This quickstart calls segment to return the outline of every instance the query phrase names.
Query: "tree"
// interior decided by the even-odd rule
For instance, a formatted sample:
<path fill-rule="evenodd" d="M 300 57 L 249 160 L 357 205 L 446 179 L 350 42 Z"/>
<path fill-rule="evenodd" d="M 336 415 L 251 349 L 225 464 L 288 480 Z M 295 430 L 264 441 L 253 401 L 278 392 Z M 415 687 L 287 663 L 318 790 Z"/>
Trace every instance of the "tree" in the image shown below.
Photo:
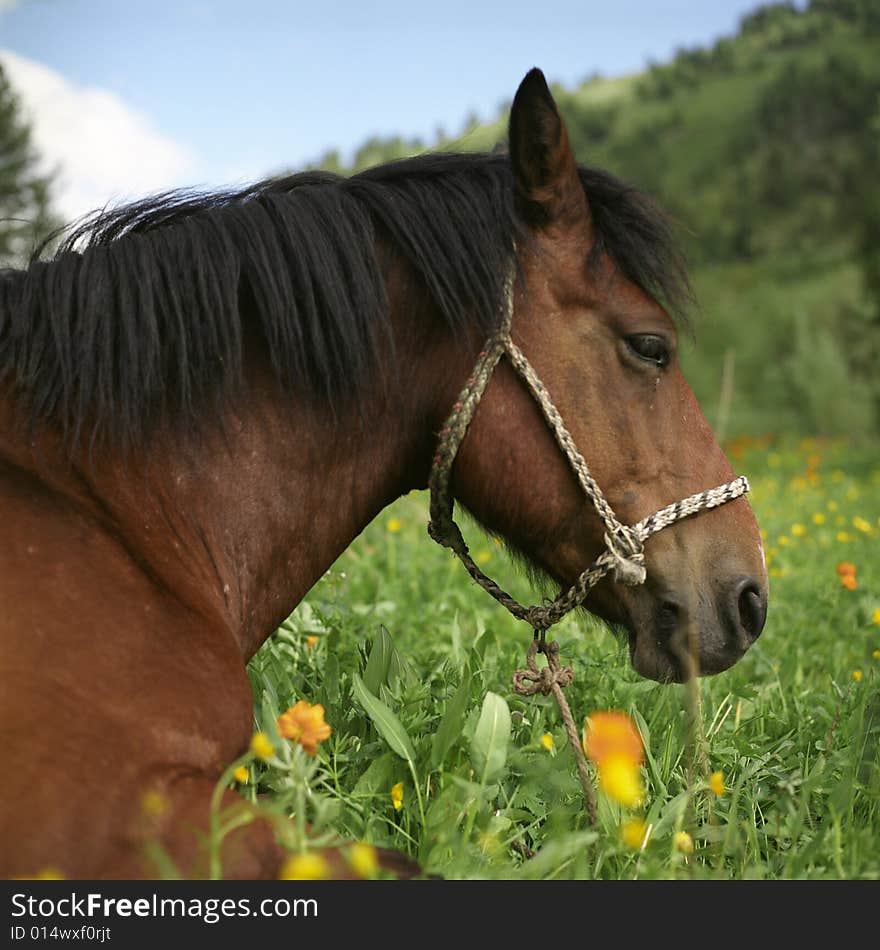
<path fill-rule="evenodd" d="M 41 171 L 38 166 L 38 156 L 32 144 L 30 128 L 22 115 L 19 101 L 0 63 L 0 266 L 19 264 L 25 259 L 33 247 L 58 225 L 50 213 L 49 196 L 52 176 Z"/>

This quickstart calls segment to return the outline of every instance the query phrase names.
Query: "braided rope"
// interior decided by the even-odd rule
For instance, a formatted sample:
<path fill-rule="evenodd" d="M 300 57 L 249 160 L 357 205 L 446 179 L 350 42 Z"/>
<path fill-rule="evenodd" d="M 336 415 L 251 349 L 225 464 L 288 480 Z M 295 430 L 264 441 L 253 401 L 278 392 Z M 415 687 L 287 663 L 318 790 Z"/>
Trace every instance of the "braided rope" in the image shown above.
<path fill-rule="evenodd" d="M 536 632 L 542 633 L 584 602 L 593 586 L 609 572 L 616 582 L 632 586 L 642 584 L 646 578 L 644 543 L 654 533 L 684 518 L 729 502 L 749 491 L 748 480 L 743 476 L 721 486 L 697 493 L 663 508 L 633 525 L 621 524 L 595 481 L 544 385 L 525 356 L 511 339 L 515 270 L 510 268 L 503 287 L 501 324 L 480 353 L 476 364 L 442 428 L 429 479 L 430 499 L 429 536 L 438 543 L 449 548 L 458 556 L 473 579 L 515 617 L 529 623 Z M 551 603 L 526 607 L 522 605 L 482 571 L 472 559 L 462 534 L 453 517 L 454 499 L 450 489 L 451 470 L 461 444 L 491 377 L 501 358 L 506 355 L 518 375 L 524 380 L 582 488 L 605 525 L 605 549 L 568 589 L 563 591 Z"/>

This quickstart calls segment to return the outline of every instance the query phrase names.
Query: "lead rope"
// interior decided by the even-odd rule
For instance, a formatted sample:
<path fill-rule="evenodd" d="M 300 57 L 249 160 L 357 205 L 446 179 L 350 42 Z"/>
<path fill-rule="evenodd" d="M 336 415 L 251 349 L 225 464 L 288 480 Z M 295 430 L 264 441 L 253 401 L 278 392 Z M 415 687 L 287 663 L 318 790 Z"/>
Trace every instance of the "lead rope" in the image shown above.
<path fill-rule="evenodd" d="M 618 583 L 634 587 L 646 581 L 644 544 L 649 536 L 681 519 L 732 501 L 749 491 L 748 481 L 743 475 L 726 484 L 693 495 L 665 507 L 633 525 L 620 523 L 592 476 L 537 373 L 510 336 L 514 304 L 515 266 L 511 266 L 504 281 L 500 325 L 478 356 L 477 363 L 439 433 L 439 441 L 429 477 L 430 503 L 429 535 L 434 541 L 452 550 L 475 581 L 514 616 L 532 626 L 535 638 L 527 654 L 527 669 L 514 672 L 513 687 L 520 695 L 555 694 L 576 761 L 591 825 L 596 821 L 595 804 L 584 755 L 571 712 L 561 690 L 573 680 L 572 667 L 559 667 L 557 642 L 546 643 L 545 632 L 586 599 L 590 591 L 607 573 Z M 605 525 L 605 549 L 571 586 L 549 603 L 524 607 L 476 565 L 453 515 L 454 499 L 450 489 L 451 470 L 460 447 L 481 398 L 500 359 L 505 355 L 531 392 L 580 485 Z M 536 651 L 547 655 L 548 667 L 539 670 L 535 661 Z"/>

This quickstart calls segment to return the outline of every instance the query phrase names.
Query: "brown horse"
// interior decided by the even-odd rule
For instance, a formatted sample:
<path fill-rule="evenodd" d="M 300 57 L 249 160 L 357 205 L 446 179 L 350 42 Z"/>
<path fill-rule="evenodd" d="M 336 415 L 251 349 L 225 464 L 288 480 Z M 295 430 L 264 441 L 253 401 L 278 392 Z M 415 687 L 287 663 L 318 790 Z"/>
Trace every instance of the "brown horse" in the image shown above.
<path fill-rule="evenodd" d="M 686 280 L 664 219 L 648 200 L 604 172 L 578 167 L 544 76 L 535 69 L 522 82 L 511 109 L 509 155 L 431 155 L 379 167 L 347 179 L 306 173 L 234 194 L 168 195 L 104 214 L 72 235 L 53 256 L 0 279 L 0 560 L 3 781 L 0 873 L 25 875 L 51 864 L 69 877 L 152 876 L 141 845 L 151 835 L 185 873 L 202 874 L 198 832 L 207 826 L 210 796 L 224 767 L 248 748 L 254 705 L 244 665 L 369 521 L 400 494 L 426 485 L 439 427 L 499 315 L 499 300 L 512 261 L 516 268 L 513 337 L 539 373 L 619 519 L 630 523 L 679 498 L 726 481 L 733 475 L 677 365 L 675 316 L 686 297 Z M 627 588 L 605 578 L 586 606 L 628 630 L 634 668 L 657 680 L 680 680 L 689 669 L 676 645 L 684 628 L 698 631 L 698 670 L 714 674 L 736 663 L 764 626 L 767 584 L 761 541 L 750 507 L 743 499 L 668 528 L 647 544 L 647 583 Z M 603 548 L 603 529 L 523 384 L 503 360 L 494 374 L 455 463 L 452 488 L 466 507 L 558 583 L 570 583 Z M 274 877 L 284 854 L 268 824 L 256 820 L 228 839 L 222 861 L 226 876 Z M 167 806 L 144 827 L 144 790 L 158 790 Z"/>

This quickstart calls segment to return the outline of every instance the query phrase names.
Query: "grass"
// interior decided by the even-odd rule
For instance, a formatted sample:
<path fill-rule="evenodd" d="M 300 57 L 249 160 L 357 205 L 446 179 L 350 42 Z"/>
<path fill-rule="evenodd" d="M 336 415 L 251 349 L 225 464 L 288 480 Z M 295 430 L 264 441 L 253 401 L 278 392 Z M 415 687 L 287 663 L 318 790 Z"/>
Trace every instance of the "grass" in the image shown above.
<path fill-rule="evenodd" d="M 578 723 L 597 709 L 622 710 L 636 722 L 646 747 L 644 807 L 629 810 L 598 794 L 598 825 L 588 826 L 574 759 L 553 699 L 520 697 L 511 688 L 511 673 L 522 666 L 531 634 L 471 582 L 458 562 L 426 538 L 427 500 L 420 492 L 401 499 L 367 528 L 249 665 L 255 700 L 255 727 L 271 736 L 279 753 L 268 761 L 253 760 L 242 795 L 268 793 L 269 807 L 294 818 L 294 846 L 320 845 L 332 834 L 407 852 L 428 872 L 452 879 L 859 879 L 880 877 L 880 773 L 877 742 L 880 728 L 880 594 L 880 471 L 875 450 L 819 439 L 787 444 L 741 439 L 729 446 L 736 467 L 753 482 L 752 502 L 765 535 L 771 581 L 771 605 L 766 631 L 746 657 L 726 673 L 699 681 L 699 732 L 707 757 L 706 773 L 692 771 L 686 688 L 643 681 L 630 668 L 625 646 L 590 617 L 568 618 L 554 630 L 564 661 L 576 670 L 567 696 Z M 275 718 L 299 699 L 322 704 L 333 731 L 313 758 L 275 732 Z M 521 600 L 537 599 L 497 544 L 472 525 L 466 532 L 479 561 Z M 623 841 L 622 826 L 635 817 L 651 827 L 646 845 L 634 848 Z M 836 567 L 845 560 L 856 567 L 856 589 L 844 588 Z M 718 796 L 707 787 L 708 772 L 721 771 L 726 789 Z M 675 847 L 682 830 L 692 836 L 692 854 Z M 400 809 L 391 801 L 394 786 L 403 786 Z"/>

